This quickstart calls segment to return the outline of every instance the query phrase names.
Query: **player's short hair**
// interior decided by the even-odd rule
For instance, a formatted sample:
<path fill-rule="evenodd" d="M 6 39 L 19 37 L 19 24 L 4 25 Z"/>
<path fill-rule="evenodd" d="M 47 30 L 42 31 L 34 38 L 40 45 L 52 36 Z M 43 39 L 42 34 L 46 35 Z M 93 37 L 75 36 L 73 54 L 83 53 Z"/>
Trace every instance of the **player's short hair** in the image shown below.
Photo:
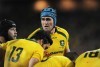
<path fill-rule="evenodd" d="M 56 16 L 56 10 L 50 7 L 46 7 L 48 8 L 44 8 L 41 13 L 41 18 L 44 17 L 49 17 L 53 18 L 54 22 L 54 26 L 56 26 L 56 22 L 57 22 L 56 18 L 57 14 Z"/>
<path fill-rule="evenodd" d="M 8 30 L 13 27 L 16 27 L 16 25 L 14 21 L 5 19 L 1 21 L 0 24 L 0 36 L 3 36 L 6 40 L 7 42 L 8 40 Z"/>
<path fill-rule="evenodd" d="M 51 46 L 53 42 L 53 40 L 52 42 L 51 36 L 44 31 L 42 30 L 40 30 L 36 32 L 30 39 L 34 39 L 38 40 L 43 39 L 43 43 L 46 44 L 50 43 Z"/>

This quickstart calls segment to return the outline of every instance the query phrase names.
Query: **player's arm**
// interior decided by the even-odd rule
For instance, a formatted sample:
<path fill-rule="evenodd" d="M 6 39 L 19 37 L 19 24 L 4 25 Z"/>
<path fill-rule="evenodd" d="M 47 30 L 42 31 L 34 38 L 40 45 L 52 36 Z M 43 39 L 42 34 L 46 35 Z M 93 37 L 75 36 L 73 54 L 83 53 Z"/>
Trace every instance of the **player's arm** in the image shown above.
<path fill-rule="evenodd" d="M 35 64 L 39 62 L 40 61 L 36 58 L 31 58 L 29 62 L 29 67 L 34 67 Z"/>
<path fill-rule="evenodd" d="M 66 42 L 64 53 L 64 57 L 66 54 L 66 53 L 70 52 L 69 43 L 69 35 L 70 34 L 66 33 L 67 39 L 66 37 L 67 40 L 67 44 Z"/>
<path fill-rule="evenodd" d="M 2 49 L 6 50 L 7 46 L 7 43 L 1 43 L 0 45 L 0 49 Z"/>
<path fill-rule="evenodd" d="M 68 65 L 67 63 L 65 67 L 75 67 L 75 66 L 74 62 L 70 62 Z"/>
<path fill-rule="evenodd" d="M 32 57 L 29 62 L 29 67 L 34 67 L 34 65 L 43 59 L 44 54 L 44 50 L 41 46 L 37 44 L 38 45 L 35 50 Z"/>
<path fill-rule="evenodd" d="M 69 45 L 66 49 L 65 47 L 64 54 L 65 57 L 66 53 L 70 52 Z"/>
<path fill-rule="evenodd" d="M 64 50 L 64 55 L 65 57 L 66 53 L 70 52 L 69 46 L 69 42 L 68 41 Z"/>
<path fill-rule="evenodd" d="M 5 42 L 5 41 L 4 37 L 0 36 L 0 49 L 2 49 L 2 45 L 4 44 L 1 43 Z"/>
<path fill-rule="evenodd" d="M 0 44 L 5 43 L 6 42 L 4 37 L 2 36 L 0 36 Z"/>
<path fill-rule="evenodd" d="M 66 49 L 66 53 L 69 52 L 70 52 L 69 43 L 70 42 L 67 42 Z"/>
<path fill-rule="evenodd" d="M 28 37 L 29 40 L 36 32 L 40 30 L 40 28 L 37 29 L 31 33 Z"/>

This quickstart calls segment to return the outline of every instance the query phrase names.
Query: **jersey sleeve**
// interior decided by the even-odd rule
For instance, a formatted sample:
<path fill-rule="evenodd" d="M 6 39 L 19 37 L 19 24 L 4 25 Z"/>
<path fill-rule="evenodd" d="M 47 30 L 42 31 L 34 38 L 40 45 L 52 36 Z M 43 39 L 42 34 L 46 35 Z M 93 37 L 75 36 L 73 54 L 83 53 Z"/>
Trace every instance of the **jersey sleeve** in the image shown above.
<path fill-rule="evenodd" d="M 74 63 L 72 62 L 71 61 L 68 65 L 67 63 L 65 67 L 75 67 Z"/>
<path fill-rule="evenodd" d="M 28 37 L 29 40 L 36 32 L 40 30 L 40 28 L 37 29 L 31 33 Z"/>
<path fill-rule="evenodd" d="M 67 40 L 65 48 L 65 50 L 69 50 L 69 35 L 67 31 L 66 30 L 66 34 L 67 38 L 66 37 Z"/>
<path fill-rule="evenodd" d="M 38 45 L 35 50 L 33 55 L 32 58 L 37 58 L 40 62 L 43 58 L 44 54 L 44 49 L 39 45 Z"/>
<path fill-rule="evenodd" d="M 7 43 L 2 43 L 1 45 L 0 43 L 0 48 L 1 48 L 5 50 L 6 50 L 7 46 Z"/>
<path fill-rule="evenodd" d="M 80 62 L 83 57 L 84 59 L 84 56 L 86 52 L 83 53 L 76 59 L 75 63 L 79 63 Z"/>
<path fill-rule="evenodd" d="M 71 65 L 71 60 L 66 57 L 62 56 L 58 59 L 60 59 L 60 61 L 63 61 L 61 63 L 63 67 L 70 67 Z"/>
<path fill-rule="evenodd" d="M 66 42 L 65 49 L 65 54 L 66 52 L 66 51 L 70 50 L 69 47 L 69 35 L 68 31 L 63 28 L 61 28 L 57 26 L 57 29 L 64 34 L 65 39 L 66 37 L 65 44 Z"/>
<path fill-rule="evenodd" d="M 67 50 L 69 50 L 69 42 L 67 42 L 65 48 Z"/>

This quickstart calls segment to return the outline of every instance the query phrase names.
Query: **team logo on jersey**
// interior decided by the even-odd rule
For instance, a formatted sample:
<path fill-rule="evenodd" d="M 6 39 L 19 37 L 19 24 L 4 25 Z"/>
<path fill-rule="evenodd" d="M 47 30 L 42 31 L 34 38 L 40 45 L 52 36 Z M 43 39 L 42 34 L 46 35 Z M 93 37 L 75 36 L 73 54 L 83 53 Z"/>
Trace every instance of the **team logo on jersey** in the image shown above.
<path fill-rule="evenodd" d="M 65 43 L 64 40 L 60 40 L 60 45 L 63 46 L 64 46 Z"/>

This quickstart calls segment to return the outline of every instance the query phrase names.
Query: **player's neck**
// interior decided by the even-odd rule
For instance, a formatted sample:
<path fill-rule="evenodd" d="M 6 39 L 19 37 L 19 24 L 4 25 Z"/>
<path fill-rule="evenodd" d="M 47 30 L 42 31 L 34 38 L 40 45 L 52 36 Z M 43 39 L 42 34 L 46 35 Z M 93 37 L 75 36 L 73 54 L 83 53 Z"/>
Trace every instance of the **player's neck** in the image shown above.
<path fill-rule="evenodd" d="M 56 28 L 54 27 L 50 30 L 52 31 L 45 31 L 49 34 L 54 34 L 56 32 Z"/>
<path fill-rule="evenodd" d="M 55 27 L 51 30 L 51 34 L 54 34 L 55 32 Z"/>

